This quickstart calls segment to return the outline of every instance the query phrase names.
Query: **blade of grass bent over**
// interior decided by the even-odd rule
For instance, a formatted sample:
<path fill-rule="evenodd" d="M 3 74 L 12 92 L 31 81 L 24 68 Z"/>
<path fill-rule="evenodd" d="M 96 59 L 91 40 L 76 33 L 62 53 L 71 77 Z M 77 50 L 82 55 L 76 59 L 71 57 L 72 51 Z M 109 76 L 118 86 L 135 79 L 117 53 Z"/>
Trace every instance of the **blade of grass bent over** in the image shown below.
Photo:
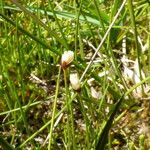
<path fill-rule="evenodd" d="M 54 11 L 57 17 L 63 19 L 61 18 L 68 19 L 73 19 L 73 21 L 76 17 L 76 15 L 72 13 L 65 11 Z M 86 21 L 85 18 L 83 15 L 80 15 L 79 17 L 79 21 L 82 22 L 86 22 L 84 21 L 91 23 L 95 25 L 101 26 L 100 25 L 99 20 L 96 19 L 86 14 Z M 35 8 L 26 7 L 26 9 L 32 12 L 36 12 L 35 11 L 37 12 L 37 9 L 41 14 L 45 14 L 45 13 L 43 9 Z M 22 11 L 18 8 L 16 8 L 12 6 L 4 6 L 4 9 L 9 9 L 18 11 Z M 105 14 L 103 15 L 107 17 L 103 18 L 103 19 L 106 23 L 108 19 L 108 17 L 104 12 L 101 12 Z M 53 16 L 53 13 L 50 11 L 48 11 L 46 12 L 48 16 Z"/>

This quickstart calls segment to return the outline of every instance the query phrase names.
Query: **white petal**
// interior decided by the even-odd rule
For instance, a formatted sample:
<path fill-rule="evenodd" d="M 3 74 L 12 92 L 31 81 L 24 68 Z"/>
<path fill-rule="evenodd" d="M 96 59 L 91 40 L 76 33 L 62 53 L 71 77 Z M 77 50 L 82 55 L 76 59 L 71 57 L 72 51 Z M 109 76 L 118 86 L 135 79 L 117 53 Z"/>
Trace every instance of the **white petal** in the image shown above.
<path fill-rule="evenodd" d="M 79 78 L 77 73 L 73 73 L 75 74 L 70 74 L 70 81 L 71 85 L 74 90 L 79 90 L 81 86 L 80 83 Z"/>

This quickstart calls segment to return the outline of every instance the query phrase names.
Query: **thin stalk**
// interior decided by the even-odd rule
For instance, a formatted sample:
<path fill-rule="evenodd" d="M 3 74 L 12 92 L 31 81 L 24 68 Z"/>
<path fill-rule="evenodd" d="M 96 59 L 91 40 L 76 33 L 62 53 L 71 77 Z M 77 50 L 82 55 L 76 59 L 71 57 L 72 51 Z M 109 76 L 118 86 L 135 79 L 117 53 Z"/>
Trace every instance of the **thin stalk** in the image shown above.
<path fill-rule="evenodd" d="M 2 112 L 1 111 L 0 116 L 9 114 L 10 113 L 20 111 L 20 108 L 14 108 L 16 109 L 12 109 L 8 111 Z M 26 108 L 30 107 L 43 103 L 43 101 L 37 101 L 31 104 L 28 104 L 24 106 L 22 106 L 22 109 L 28 109 Z"/>
<path fill-rule="evenodd" d="M 90 124 L 88 118 L 86 114 L 86 109 L 85 111 L 84 105 L 79 93 L 78 93 L 77 97 L 79 102 L 79 104 L 81 108 L 81 109 L 84 119 L 86 126 L 86 148 L 89 149 L 90 149 L 90 136 L 91 132 L 90 134 L 89 129 Z"/>
<path fill-rule="evenodd" d="M 32 34 L 21 27 L 22 26 L 17 25 L 17 29 L 22 32 L 22 33 L 26 35 L 35 41 L 39 44 L 41 44 L 44 48 L 51 49 L 49 50 L 56 54 L 60 54 L 60 52 L 52 49 L 50 45 L 49 47 L 48 43 L 47 45 L 45 41 L 43 41 Z M 4 19 L 9 23 L 15 27 L 16 27 L 16 23 L 9 18 L 3 14 L 0 13 L 0 16 Z"/>
<path fill-rule="evenodd" d="M 16 89 L 9 76 L 5 67 L 6 66 L 2 66 L 5 68 L 3 68 L 5 71 L 5 77 L 7 80 L 7 84 L 9 88 L 10 92 L 12 96 L 12 100 L 13 98 L 17 103 L 20 109 L 21 114 L 24 124 L 26 128 L 27 133 L 29 134 L 28 125 L 26 117 L 21 105 L 21 103 L 16 92 Z M 11 101 L 10 101 L 8 96 L 5 95 L 7 103 L 10 109 L 13 109 L 11 108 L 15 107 L 16 102 L 12 107 L 12 105 Z M 15 123 L 17 123 L 17 119 L 16 121 L 17 117 L 15 116 L 19 114 L 13 113 L 12 114 L 13 118 L 14 116 Z"/>
<path fill-rule="evenodd" d="M 139 86 L 140 86 L 145 83 L 148 82 L 150 82 L 150 76 L 149 76 L 137 84 L 135 85 L 131 88 L 124 94 L 122 95 L 116 104 L 114 108 L 114 109 L 109 117 L 109 118 L 106 122 L 102 130 L 101 132 L 100 130 L 100 135 L 96 146 L 96 150 L 104 150 L 105 148 L 106 143 L 107 145 L 108 138 L 108 134 L 112 124 L 115 118 L 115 116 L 123 101 L 126 96 L 127 96 L 135 89 Z"/>
<path fill-rule="evenodd" d="M 24 146 L 36 136 L 41 132 L 48 126 L 50 125 L 48 124 L 50 124 L 52 120 L 50 120 L 42 126 L 39 130 L 36 130 L 38 131 L 34 133 L 20 145 L 19 148 L 22 148 Z M 66 105 L 55 115 L 55 119 L 63 112 L 67 109 L 67 105 Z M 70 104 L 77 95 L 78 94 L 74 94 L 69 101 L 68 104 Z"/>
<path fill-rule="evenodd" d="M 139 140 L 139 144 L 140 150 L 145 150 L 144 142 L 145 140 L 145 135 L 141 134 L 143 135 L 140 135 Z"/>
<path fill-rule="evenodd" d="M 112 139 L 111 132 L 109 130 L 108 137 L 108 149 L 110 150 L 112 145 Z"/>
<path fill-rule="evenodd" d="M 64 72 L 64 78 L 66 93 L 66 99 L 67 111 L 68 115 L 67 120 L 67 136 L 69 136 L 65 139 L 67 139 L 67 149 L 70 150 L 71 150 L 71 135 L 70 132 L 71 134 L 70 129 L 70 122 L 69 124 L 70 114 L 69 116 L 70 108 L 68 102 L 69 98 L 68 97 L 68 93 L 69 95 L 68 90 L 67 77 L 67 70 L 63 70 Z"/>
<path fill-rule="evenodd" d="M 98 5 L 99 7 L 99 2 L 96 0 L 94 0 L 94 4 L 97 12 L 98 14 L 99 21 L 103 31 L 104 34 L 106 31 L 103 21 L 101 15 L 100 11 Z M 103 35 L 102 34 L 102 36 L 103 36 Z"/>
<path fill-rule="evenodd" d="M 149 61 L 148 59 L 149 63 L 148 61 L 149 65 L 148 67 L 149 69 L 147 70 L 150 70 L 150 34 L 148 34 L 148 57 Z M 150 31 L 150 13 L 148 13 L 148 18 L 149 22 L 148 31 Z M 149 6 L 147 11 L 150 12 L 150 8 Z"/>
<path fill-rule="evenodd" d="M 132 26 L 134 34 L 135 46 L 137 55 L 138 65 L 138 69 L 141 82 L 142 80 L 141 65 L 140 61 L 141 59 L 141 53 L 138 42 L 138 36 L 136 24 L 135 20 L 134 11 L 132 0 L 128 0 L 128 4 L 131 20 Z M 142 96 L 144 94 L 144 90 L 143 85 L 141 85 L 142 91 Z"/>
<path fill-rule="evenodd" d="M 63 70 L 64 72 L 64 80 L 65 84 L 66 96 L 67 114 L 68 112 L 67 125 L 68 140 L 67 142 L 67 149 L 71 150 L 73 145 L 73 149 L 76 149 L 75 143 L 75 139 L 74 126 L 73 112 L 72 105 L 70 102 L 69 104 L 70 96 L 68 85 L 67 82 L 68 84 L 67 75 L 67 71 L 69 70 L 65 69 Z"/>
<path fill-rule="evenodd" d="M 119 15 L 124 6 L 126 2 L 126 0 L 124 0 L 122 4 L 114 18 L 112 22 L 106 32 L 104 36 L 96 50 L 89 63 L 85 69 L 80 79 L 80 81 L 82 81 L 85 75 L 92 64 L 99 50 L 102 46 L 108 35 L 111 29 Z"/>
<path fill-rule="evenodd" d="M 75 1 L 75 10 L 76 18 L 76 22 L 75 35 L 75 60 L 77 57 L 77 51 L 79 43 L 79 28 L 80 24 L 79 19 L 81 10 L 82 2 L 81 0 L 80 4 Z"/>
<path fill-rule="evenodd" d="M 119 67 L 118 64 L 118 63 L 114 55 L 114 52 L 113 51 L 110 43 L 111 39 L 110 36 L 111 38 L 111 31 L 108 36 L 107 44 L 107 48 L 109 51 L 108 55 L 109 55 L 111 59 L 110 60 L 114 69 L 116 73 L 119 77 L 124 87 L 123 92 L 127 91 L 128 87 L 121 73 L 121 72 L 118 67 Z M 116 12 L 119 6 L 120 2 L 119 0 L 115 0 L 114 5 L 111 12 L 111 21 Z M 116 83 L 115 79 L 113 79 L 113 82 L 116 88 L 118 88 L 118 87 Z"/>
<path fill-rule="evenodd" d="M 59 71 L 56 85 L 55 97 L 53 107 L 52 116 L 50 130 L 49 137 L 49 141 L 48 150 L 52 149 L 51 148 L 52 140 L 52 134 L 53 130 L 54 122 L 56 111 L 57 97 L 58 97 L 59 87 L 60 79 L 61 67 L 59 67 Z"/>
<path fill-rule="evenodd" d="M 60 23 L 59 22 L 58 18 L 55 11 L 54 10 L 53 6 L 52 1 L 49 0 L 49 3 L 47 4 L 49 4 L 52 11 L 54 17 L 57 24 L 63 40 L 64 41 L 64 45 L 65 45 L 68 50 L 69 48 L 69 44 L 68 46 L 67 40 L 63 31 L 63 29 Z"/>
<path fill-rule="evenodd" d="M 125 88 L 121 90 L 124 90 L 124 92 L 127 91 L 128 87 L 122 75 L 120 69 L 119 71 L 119 67 L 115 57 L 112 49 L 110 45 L 110 36 L 108 36 L 108 42 L 107 43 L 109 51 L 110 54 L 109 54 L 111 58 L 110 60 L 114 69 L 116 73 L 119 77 L 124 87 Z M 115 82 L 113 82 L 116 88 L 118 88 L 118 87 L 115 80 L 114 79 L 113 77 L 113 81 Z"/>
<path fill-rule="evenodd" d="M 23 6 L 17 1 L 19 0 L 10 0 L 18 7 L 29 16 L 37 23 L 39 23 L 37 24 L 43 27 L 43 28 L 49 32 L 50 36 L 56 38 L 58 42 L 60 42 L 63 46 L 64 44 L 64 47 L 68 48 L 68 46 L 67 46 L 65 41 L 63 40 L 65 39 L 60 39 L 62 38 L 58 37 L 58 34 L 53 30 L 54 31 L 50 30 L 50 29 L 47 25 L 42 22 L 37 16 L 30 11 L 31 10 L 25 9 L 27 8 Z"/>
<path fill-rule="evenodd" d="M 43 126 L 38 130 L 36 130 L 38 131 L 34 133 L 20 145 L 19 148 L 21 148 L 36 136 L 46 128 L 51 122 L 51 120 L 49 121 Z M 147 82 L 148 80 L 150 83 L 150 76 L 148 77 L 147 78 L 143 80 L 139 83 L 135 85 L 126 92 L 125 97 L 128 95 L 135 89 L 142 84 Z M 55 119 L 63 112 L 67 109 L 67 105 L 66 105 L 55 115 Z M 71 104 L 74 98 L 75 99 L 77 95 L 77 93 L 73 95 L 69 101 L 68 104 Z"/>
<path fill-rule="evenodd" d="M 16 35 L 16 42 L 19 58 L 19 76 L 21 83 L 21 95 L 22 93 L 21 97 L 22 97 L 21 99 L 23 103 L 24 99 L 24 95 L 25 91 L 24 90 L 23 75 L 23 66 L 22 68 L 23 60 L 23 54 L 21 50 L 20 49 L 18 34 L 18 28 L 17 30 L 18 21 L 16 18 L 16 30 L 17 28 Z M 30 131 L 28 127 L 28 125 L 27 118 L 23 109 L 22 110 L 22 105 L 20 100 L 19 99 L 19 98 L 14 90 L 14 94 L 16 98 L 18 104 L 20 108 L 20 110 L 23 120 L 26 130 L 28 134 L 29 135 L 30 135 Z"/>
<path fill-rule="evenodd" d="M 7 83 L 11 92 L 11 93 L 13 97 L 17 103 L 20 109 L 21 114 L 25 127 L 28 134 L 30 133 L 28 129 L 28 125 L 27 120 L 25 114 L 25 113 L 22 108 L 21 103 L 16 93 L 16 90 L 14 86 L 9 77 L 8 75 L 7 77 L 8 83 Z M 16 115 L 17 115 L 19 114 L 13 113 L 12 114 L 15 119 L 15 122 L 17 122 L 16 118 L 17 120 Z M 14 106 L 15 108 L 15 105 Z"/>
<path fill-rule="evenodd" d="M 0 137 L 0 145 L 3 147 L 0 147 L 5 149 L 3 150 L 15 150 L 12 145 L 10 145 L 1 135 Z"/>
<path fill-rule="evenodd" d="M 88 20 L 87 21 L 87 16 L 82 12 L 81 11 L 82 17 L 83 15 L 84 20 L 88 27 L 88 29 L 91 35 L 90 37 L 93 39 L 95 44 L 98 45 L 97 41 L 95 37 L 95 33 L 93 32 L 92 27 Z M 79 17 L 79 19 L 80 19 L 80 18 Z"/>

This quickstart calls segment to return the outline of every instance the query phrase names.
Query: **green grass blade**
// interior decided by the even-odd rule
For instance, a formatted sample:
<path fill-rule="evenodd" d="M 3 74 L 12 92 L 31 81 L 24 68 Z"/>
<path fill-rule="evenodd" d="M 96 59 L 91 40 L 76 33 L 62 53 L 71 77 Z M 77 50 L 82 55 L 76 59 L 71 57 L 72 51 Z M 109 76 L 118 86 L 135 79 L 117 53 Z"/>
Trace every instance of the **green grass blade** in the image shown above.
<path fill-rule="evenodd" d="M 55 116 L 56 110 L 57 99 L 59 90 L 60 78 L 61 68 L 60 66 L 59 70 L 57 82 L 56 89 L 55 97 L 53 107 L 52 116 L 50 129 L 49 134 L 49 139 L 48 150 L 52 149 L 51 148 L 52 140 L 52 135 L 54 123 Z"/>
<path fill-rule="evenodd" d="M 138 67 L 139 72 L 140 80 L 142 80 L 141 67 L 141 51 L 139 47 L 138 38 L 137 39 L 138 36 L 136 24 L 135 19 L 134 11 L 133 4 L 132 0 L 128 0 L 128 4 L 130 15 L 132 26 L 134 34 L 135 45 L 136 53 L 137 53 Z M 141 86 L 142 90 L 142 94 L 144 94 L 144 90 L 142 84 Z"/>
<path fill-rule="evenodd" d="M 100 26 L 100 23 L 98 19 L 92 16 L 89 15 L 91 14 L 83 14 L 85 15 L 83 16 L 84 15 L 80 15 L 79 20 L 80 22 L 84 22 L 87 20 L 88 22 L 93 24 L 96 25 Z M 72 19 L 72 20 L 76 19 L 76 15 L 73 13 L 65 11 L 54 11 L 57 17 L 62 19 L 63 18 L 69 20 L 67 19 Z M 33 13 L 38 11 L 42 14 L 45 14 L 45 11 L 42 9 L 36 8 L 26 7 L 27 10 Z M 109 19 L 108 15 L 104 12 L 101 12 L 101 14 L 103 17 L 103 21 L 108 24 L 108 19 Z M 8 5 L 4 6 L 4 9 L 9 9 L 7 10 L 11 9 L 9 10 L 21 11 L 21 9 L 11 6 L 6 6 Z M 53 12 L 49 11 L 46 11 L 46 14 L 49 16 L 53 16 Z M 83 17 L 86 16 L 86 20 L 85 21 L 85 17 Z"/>
<path fill-rule="evenodd" d="M 10 145 L 1 135 L 0 138 L 0 144 L 4 150 L 15 150 L 12 145 Z"/>
<path fill-rule="evenodd" d="M 45 48 L 47 48 L 51 50 L 53 52 L 57 54 L 60 54 L 60 52 L 52 49 L 51 48 L 50 46 L 40 39 L 36 37 L 32 34 L 22 28 L 21 26 L 17 25 L 17 29 L 23 33 L 28 36 L 35 41 L 40 44 Z M 5 20 L 11 24 L 15 27 L 16 27 L 16 23 L 3 14 L 0 13 L 0 16 L 5 19 Z"/>
<path fill-rule="evenodd" d="M 103 129 L 102 130 L 102 131 L 98 140 L 98 142 L 96 146 L 96 150 L 104 150 L 107 142 L 108 140 L 108 134 L 111 127 L 116 114 L 121 105 L 121 104 L 124 99 L 124 97 L 128 96 L 131 92 L 139 86 L 140 86 L 148 81 L 149 83 L 150 81 L 150 76 L 148 77 L 140 82 L 140 83 L 137 84 L 131 88 L 124 94 L 122 95 L 116 104 L 114 109 L 108 120 L 105 125 Z"/>
<path fill-rule="evenodd" d="M 13 3 L 17 5 L 15 6 L 17 6 L 24 12 L 30 16 L 34 21 L 40 25 L 46 30 L 48 31 L 51 37 L 53 37 L 65 47 L 68 49 L 68 46 L 65 40 L 64 42 L 64 39 L 60 39 L 62 38 L 58 37 L 56 32 L 51 30 L 49 30 L 51 29 L 47 26 L 39 19 L 38 18 L 37 16 L 28 10 L 19 3 L 18 4 L 17 0 L 12 0 Z"/>

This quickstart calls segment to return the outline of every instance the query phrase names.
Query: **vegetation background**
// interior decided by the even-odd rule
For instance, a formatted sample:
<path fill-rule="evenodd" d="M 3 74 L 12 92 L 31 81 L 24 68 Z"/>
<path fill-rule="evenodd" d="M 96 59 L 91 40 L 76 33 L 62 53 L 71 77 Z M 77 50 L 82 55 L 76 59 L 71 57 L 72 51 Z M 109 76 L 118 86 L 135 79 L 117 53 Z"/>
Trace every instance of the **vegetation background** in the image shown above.
<path fill-rule="evenodd" d="M 61 149 L 73 150 L 82 149 L 86 150 L 95 149 L 99 150 L 108 149 L 112 149 L 146 150 L 150 148 L 150 70 L 150 13 L 149 0 L 126 0 L 122 1 L 118 0 L 57 0 L 53 1 L 49 0 L 7 0 L 0 0 L 0 149 L 50 149 Z M 68 68 L 63 69 L 60 65 L 62 54 L 70 50 L 74 52 L 74 59 Z M 77 91 L 72 88 L 69 79 L 70 74 L 78 74 L 81 89 Z"/>

